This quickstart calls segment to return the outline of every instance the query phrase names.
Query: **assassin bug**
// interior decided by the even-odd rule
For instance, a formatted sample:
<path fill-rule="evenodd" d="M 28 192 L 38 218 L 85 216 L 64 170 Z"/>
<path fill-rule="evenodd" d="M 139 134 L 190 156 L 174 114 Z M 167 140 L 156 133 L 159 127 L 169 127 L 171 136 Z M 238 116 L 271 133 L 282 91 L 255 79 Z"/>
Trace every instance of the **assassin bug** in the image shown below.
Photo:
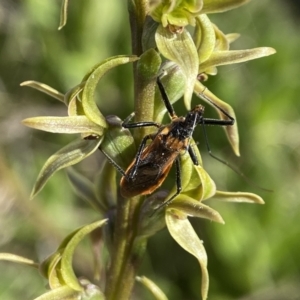
<path fill-rule="evenodd" d="M 185 117 L 178 117 L 175 112 L 169 100 L 163 85 L 158 76 L 157 83 L 163 101 L 171 118 L 171 123 L 166 125 L 161 125 L 154 122 L 147 122 L 129 123 L 134 114 L 132 114 L 124 120 L 121 127 L 128 128 L 136 128 L 150 126 L 158 127 L 158 132 L 152 134 L 146 135 L 142 140 L 138 148 L 136 156 L 125 172 L 115 162 L 108 158 L 122 174 L 120 185 L 121 195 L 126 198 L 142 195 L 150 194 L 160 187 L 166 178 L 174 162 L 176 167 L 176 176 L 177 190 L 175 194 L 161 204 L 156 210 L 169 204 L 181 191 L 181 181 L 180 154 L 187 150 L 194 164 L 198 166 L 198 160 L 194 151 L 190 143 L 191 138 L 196 126 L 199 124 L 203 126 L 204 133 L 206 137 L 204 125 L 209 125 L 230 126 L 234 124 L 235 120 L 221 108 L 212 102 L 211 103 L 219 109 L 228 119 L 224 120 L 204 118 L 204 107 L 200 105 L 195 106 L 195 108 L 188 112 Z M 206 141 L 209 153 L 213 156 Z M 152 141 L 147 145 L 148 139 Z"/>

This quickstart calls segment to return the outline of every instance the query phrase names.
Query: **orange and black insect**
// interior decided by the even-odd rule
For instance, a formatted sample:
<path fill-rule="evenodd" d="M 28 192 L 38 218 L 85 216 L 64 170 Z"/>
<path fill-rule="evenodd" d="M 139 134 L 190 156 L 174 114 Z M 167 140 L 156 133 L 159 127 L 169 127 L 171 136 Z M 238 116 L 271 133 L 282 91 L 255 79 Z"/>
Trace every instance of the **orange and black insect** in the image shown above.
<path fill-rule="evenodd" d="M 173 107 L 170 102 L 162 84 L 158 76 L 157 82 L 163 101 L 171 118 L 171 123 L 167 125 L 161 125 L 154 122 L 147 122 L 129 123 L 134 114 L 132 114 L 121 124 L 125 128 L 136 128 L 140 127 L 153 126 L 158 128 L 158 132 L 144 136 L 134 159 L 125 172 L 115 162 L 111 161 L 121 173 L 123 175 L 121 179 L 120 186 L 121 195 L 126 198 L 142 195 L 150 194 L 160 187 L 166 178 L 174 162 L 176 166 L 176 176 L 177 190 L 175 194 L 161 204 L 157 209 L 169 204 L 181 191 L 181 181 L 180 154 L 187 150 L 194 164 L 198 166 L 198 160 L 194 151 L 190 144 L 190 140 L 197 124 L 204 126 L 209 125 L 229 126 L 234 124 L 235 120 L 222 109 L 213 103 L 228 119 L 224 120 L 203 118 L 204 108 L 202 105 L 198 105 L 193 109 L 187 113 L 186 117 L 178 117 L 175 112 Z M 210 155 L 211 152 L 206 142 Z M 151 140 L 150 144 L 146 143 Z"/>

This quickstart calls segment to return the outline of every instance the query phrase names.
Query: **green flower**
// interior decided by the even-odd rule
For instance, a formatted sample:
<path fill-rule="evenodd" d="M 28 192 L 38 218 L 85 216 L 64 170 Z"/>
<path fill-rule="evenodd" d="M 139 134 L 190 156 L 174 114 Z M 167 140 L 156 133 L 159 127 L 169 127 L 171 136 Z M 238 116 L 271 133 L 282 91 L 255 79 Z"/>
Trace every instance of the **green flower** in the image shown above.
<path fill-rule="evenodd" d="M 49 158 L 43 167 L 39 174 L 31 194 L 31 199 L 41 190 L 52 175 L 59 170 L 78 163 L 96 151 L 102 143 L 107 151 L 112 151 L 115 153 L 109 153 L 113 158 L 133 143 L 132 138 L 128 137 L 124 139 L 116 137 L 114 133 L 116 125 L 108 123 L 97 107 L 94 97 L 96 87 L 99 81 L 105 73 L 116 66 L 137 60 L 137 56 L 117 56 L 108 59 L 94 66 L 90 72 L 88 72 L 79 85 L 72 89 L 64 95 L 50 87 L 42 83 L 31 81 L 24 82 L 21 85 L 35 88 L 53 97 L 66 104 L 68 108 L 68 116 L 64 117 L 47 116 L 45 117 L 34 117 L 23 120 L 23 123 L 27 126 L 37 129 L 54 133 L 77 134 L 81 134 L 81 137 L 64 147 Z M 111 144 L 115 142 L 119 146 L 115 149 L 107 146 L 107 138 Z M 119 131 L 122 129 L 119 121 Z M 126 135 L 125 131 L 122 136 Z M 123 163 L 119 162 L 120 166 Z"/>
<path fill-rule="evenodd" d="M 150 7 L 150 15 L 156 22 L 161 23 L 164 27 L 168 27 L 174 32 L 180 32 L 182 28 L 188 25 L 196 26 L 196 17 L 201 14 L 206 13 L 212 13 L 221 12 L 235 8 L 249 1 L 247 0 L 162 0 L 160 1 L 153 1 L 153 3 Z"/>

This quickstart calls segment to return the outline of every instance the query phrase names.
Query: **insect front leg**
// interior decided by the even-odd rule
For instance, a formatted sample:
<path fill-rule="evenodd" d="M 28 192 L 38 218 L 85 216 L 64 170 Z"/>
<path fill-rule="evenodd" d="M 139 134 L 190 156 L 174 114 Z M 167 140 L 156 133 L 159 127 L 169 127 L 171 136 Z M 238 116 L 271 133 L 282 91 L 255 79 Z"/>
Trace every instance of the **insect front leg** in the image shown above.
<path fill-rule="evenodd" d="M 129 123 L 134 116 L 135 114 L 133 111 L 122 123 L 122 127 L 127 128 L 136 128 L 141 127 L 154 126 L 158 128 L 161 126 L 161 125 L 155 122 L 150 121 L 142 122 Z"/>

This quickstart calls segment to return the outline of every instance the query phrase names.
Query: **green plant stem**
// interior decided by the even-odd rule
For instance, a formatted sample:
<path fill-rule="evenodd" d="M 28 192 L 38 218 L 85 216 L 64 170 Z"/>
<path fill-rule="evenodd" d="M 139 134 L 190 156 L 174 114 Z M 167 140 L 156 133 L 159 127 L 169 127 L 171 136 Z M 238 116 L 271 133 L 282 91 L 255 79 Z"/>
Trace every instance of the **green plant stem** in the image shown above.
<path fill-rule="evenodd" d="M 108 274 L 105 294 L 107 300 L 125 300 L 130 298 L 135 279 L 136 274 L 145 250 L 146 240 L 135 241 L 138 229 L 140 201 L 140 197 L 136 197 L 131 199 L 126 199 L 120 198 L 118 202 L 113 244 L 113 253 L 111 253 L 111 262 Z M 129 0 L 128 4 L 132 38 L 132 52 L 137 55 L 141 55 L 143 50 L 141 41 L 143 26 L 146 15 L 146 0 Z M 136 118 L 141 118 L 145 107 L 138 105 L 142 100 L 144 96 L 144 86 L 137 83 L 139 76 L 136 63 L 134 66 L 135 104 L 135 108 Z"/>

